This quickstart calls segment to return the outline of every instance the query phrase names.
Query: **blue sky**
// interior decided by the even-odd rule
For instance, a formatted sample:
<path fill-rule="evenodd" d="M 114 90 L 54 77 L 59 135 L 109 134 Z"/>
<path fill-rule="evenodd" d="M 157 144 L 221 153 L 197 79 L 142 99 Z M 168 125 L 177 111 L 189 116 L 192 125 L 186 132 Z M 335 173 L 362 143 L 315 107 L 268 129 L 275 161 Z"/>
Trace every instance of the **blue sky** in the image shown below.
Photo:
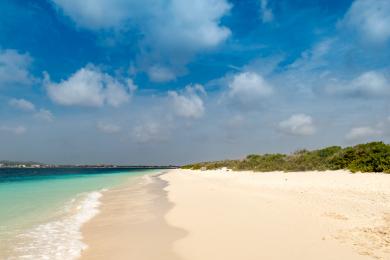
<path fill-rule="evenodd" d="M 5 0 L 0 3 L 0 139 L 0 159 L 34 160 L 52 163 L 105 163 L 178 164 L 195 161 L 242 157 L 249 153 L 290 152 L 300 148 L 315 148 L 327 145 L 347 145 L 376 140 L 389 141 L 390 131 L 390 63 L 390 3 L 386 0 L 243 0 L 239 1 L 219 0 L 188 1 L 184 0 L 34 0 Z"/>

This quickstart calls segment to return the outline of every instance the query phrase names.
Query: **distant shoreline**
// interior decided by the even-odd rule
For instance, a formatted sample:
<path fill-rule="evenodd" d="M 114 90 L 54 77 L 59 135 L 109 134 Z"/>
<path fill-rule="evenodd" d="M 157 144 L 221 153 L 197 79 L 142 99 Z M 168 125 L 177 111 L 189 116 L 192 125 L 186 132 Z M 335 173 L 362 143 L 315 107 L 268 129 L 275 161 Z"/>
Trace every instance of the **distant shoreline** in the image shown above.
<path fill-rule="evenodd" d="M 181 168 L 178 166 L 88 166 L 78 166 L 74 165 L 70 166 L 65 166 L 60 165 L 56 166 L 41 166 L 37 167 L 29 166 L 0 166 L 0 169 L 62 169 L 73 169 L 71 168 L 78 169 L 82 168 L 85 169 L 174 169 Z"/>

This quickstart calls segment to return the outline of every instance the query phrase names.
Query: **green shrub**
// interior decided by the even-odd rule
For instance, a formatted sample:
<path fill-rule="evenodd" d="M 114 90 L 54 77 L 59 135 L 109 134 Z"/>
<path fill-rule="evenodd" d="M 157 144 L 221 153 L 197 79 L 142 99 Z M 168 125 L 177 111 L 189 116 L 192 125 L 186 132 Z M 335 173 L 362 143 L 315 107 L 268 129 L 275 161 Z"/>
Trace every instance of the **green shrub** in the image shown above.
<path fill-rule="evenodd" d="M 263 172 L 268 171 L 297 171 L 320 170 L 330 170 L 347 169 L 353 172 L 383 172 L 390 173 L 390 145 L 379 142 L 371 142 L 373 143 L 361 144 L 351 147 L 342 148 L 338 146 L 332 146 L 317 150 L 310 151 L 303 149 L 297 151 L 290 155 L 280 154 L 266 154 L 260 155 L 254 154 L 248 155 L 244 160 L 229 160 L 198 163 L 184 166 L 181 168 L 190 169 L 219 169 L 225 167 L 235 170 L 250 170 Z"/>

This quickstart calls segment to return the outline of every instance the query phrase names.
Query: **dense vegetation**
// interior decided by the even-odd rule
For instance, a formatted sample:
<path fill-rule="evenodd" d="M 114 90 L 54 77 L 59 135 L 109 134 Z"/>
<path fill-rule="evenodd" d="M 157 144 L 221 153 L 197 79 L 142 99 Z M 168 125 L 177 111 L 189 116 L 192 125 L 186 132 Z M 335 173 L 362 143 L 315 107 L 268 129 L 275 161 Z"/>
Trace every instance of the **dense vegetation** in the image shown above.
<path fill-rule="evenodd" d="M 351 147 L 342 148 L 338 146 L 333 146 L 322 149 L 310 151 L 306 150 L 300 150 L 290 155 L 280 154 L 248 155 L 245 159 L 239 160 L 228 160 L 198 163 L 184 166 L 181 168 L 192 169 L 216 169 L 224 167 L 234 170 L 272 171 L 297 171 L 320 170 L 330 170 L 347 169 L 353 172 L 383 172 L 390 173 L 390 145 L 379 142 L 371 142 L 373 143 L 362 144 Z"/>

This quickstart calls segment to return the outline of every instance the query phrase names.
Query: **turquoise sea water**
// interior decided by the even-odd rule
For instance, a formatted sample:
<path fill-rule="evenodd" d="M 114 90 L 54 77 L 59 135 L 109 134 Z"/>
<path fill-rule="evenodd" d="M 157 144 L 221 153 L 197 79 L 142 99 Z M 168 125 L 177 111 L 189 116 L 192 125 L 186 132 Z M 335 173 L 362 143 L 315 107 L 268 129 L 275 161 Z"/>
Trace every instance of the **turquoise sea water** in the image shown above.
<path fill-rule="evenodd" d="M 0 169 L 0 258 L 13 259 L 72 259 L 78 256 L 80 252 L 85 246 L 81 241 L 81 235 L 80 231 L 81 225 L 90 219 L 98 212 L 99 200 L 104 190 L 120 185 L 128 179 L 159 171 L 157 170 L 125 169 L 91 169 L 66 169 Z"/>

